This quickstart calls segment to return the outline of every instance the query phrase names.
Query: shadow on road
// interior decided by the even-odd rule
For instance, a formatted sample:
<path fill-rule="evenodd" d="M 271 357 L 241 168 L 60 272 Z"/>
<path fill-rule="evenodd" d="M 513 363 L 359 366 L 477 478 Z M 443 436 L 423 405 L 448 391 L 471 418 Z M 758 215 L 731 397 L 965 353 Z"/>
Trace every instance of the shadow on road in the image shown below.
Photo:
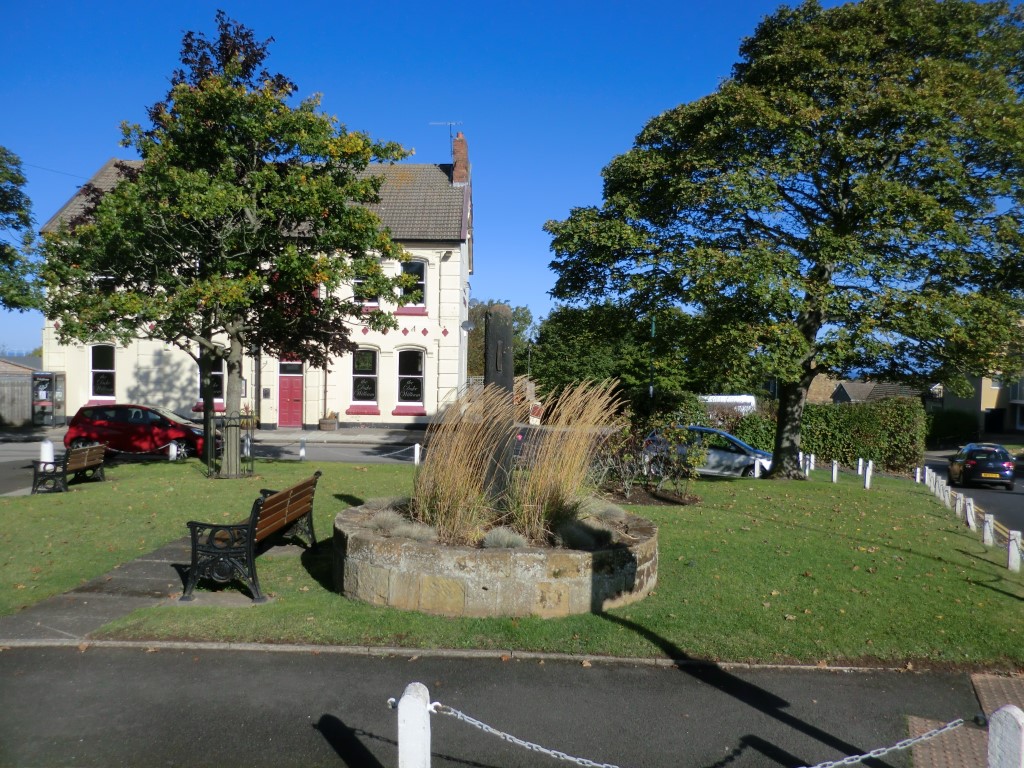
<path fill-rule="evenodd" d="M 693 658 L 675 644 L 644 627 L 621 617 L 601 612 L 600 617 L 636 633 L 658 647 L 667 658 L 673 661 L 679 671 L 722 692 L 749 707 L 797 731 L 847 755 L 860 754 L 866 750 L 845 741 L 783 710 L 790 705 L 787 701 L 758 686 L 741 679 L 713 663 Z M 788 753 L 780 747 L 754 735 L 741 736 L 737 752 L 753 749 L 776 761 L 780 765 L 796 768 L 814 763 Z M 875 759 L 864 759 L 861 764 L 878 768 L 892 764 Z"/>

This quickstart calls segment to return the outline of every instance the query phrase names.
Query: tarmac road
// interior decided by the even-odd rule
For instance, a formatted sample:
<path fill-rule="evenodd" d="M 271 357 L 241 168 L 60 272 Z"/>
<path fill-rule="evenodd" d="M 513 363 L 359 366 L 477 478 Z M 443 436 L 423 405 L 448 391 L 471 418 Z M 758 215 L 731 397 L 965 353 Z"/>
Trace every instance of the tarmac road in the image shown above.
<path fill-rule="evenodd" d="M 412 681 L 426 684 L 430 698 L 523 739 L 582 758 L 628 767 L 801 766 L 893 745 L 906 737 L 908 714 L 942 721 L 972 717 L 979 708 L 967 673 L 845 672 L 804 669 L 681 667 L 531 658 L 398 656 L 381 657 L 305 649 L 283 652 L 172 648 L 12 647 L 0 652 L 0 766 L 253 766 L 397 766 L 397 713 L 385 705 Z M 482 768 L 567 764 L 506 742 L 447 716 L 431 715 L 433 765 Z M 908 752 L 867 763 L 876 766 L 909 766 Z"/>

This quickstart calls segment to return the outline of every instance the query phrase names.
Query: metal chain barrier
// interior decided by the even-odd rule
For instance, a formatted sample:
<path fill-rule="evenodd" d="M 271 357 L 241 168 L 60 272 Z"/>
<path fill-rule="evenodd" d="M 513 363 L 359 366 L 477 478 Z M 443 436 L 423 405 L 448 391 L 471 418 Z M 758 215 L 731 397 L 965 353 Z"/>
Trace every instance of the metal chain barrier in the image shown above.
<path fill-rule="evenodd" d="M 462 721 L 498 738 L 531 751 L 537 752 L 559 760 L 567 761 L 589 768 L 620 768 L 614 764 L 593 762 L 584 758 L 573 757 L 563 752 L 548 749 L 534 743 L 528 742 L 496 729 L 461 712 L 438 702 L 434 702 L 429 706 L 432 713 L 448 715 Z"/>
<path fill-rule="evenodd" d="M 620 768 L 612 764 L 596 762 L 582 758 L 576 757 L 523 740 L 494 728 L 461 712 L 439 702 L 433 702 L 429 708 L 431 713 L 448 715 L 512 744 L 546 755 L 555 759 L 571 762 L 589 768 Z M 849 756 L 840 760 L 819 763 L 812 768 L 833 768 L 854 765 L 868 759 L 877 759 L 894 752 L 904 750 L 959 728 L 965 722 L 962 717 L 921 735 L 903 740 L 892 746 L 873 750 L 864 754 Z"/>
<path fill-rule="evenodd" d="M 818 764 L 812 768 L 833 768 L 837 766 L 843 766 L 854 765 L 867 759 L 880 758 L 893 752 L 904 750 L 958 728 L 964 724 L 964 719 L 957 719 L 919 736 L 906 739 L 890 747 L 876 749 L 866 754 L 850 756 L 838 761 L 827 761 Z"/>

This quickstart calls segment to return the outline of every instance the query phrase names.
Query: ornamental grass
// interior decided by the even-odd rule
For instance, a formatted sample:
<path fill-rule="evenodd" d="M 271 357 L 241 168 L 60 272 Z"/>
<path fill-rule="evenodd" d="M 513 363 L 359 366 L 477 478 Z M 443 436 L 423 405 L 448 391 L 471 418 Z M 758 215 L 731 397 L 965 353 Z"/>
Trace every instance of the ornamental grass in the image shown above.
<path fill-rule="evenodd" d="M 463 397 L 448 408 L 439 421 L 431 425 L 425 458 L 417 475 L 412 509 L 414 519 L 435 528 L 441 541 L 452 544 L 479 544 L 489 529 L 504 525 L 535 543 L 549 543 L 559 526 L 576 518 L 582 497 L 588 489 L 588 475 L 596 448 L 614 431 L 619 405 L 613 382 L 579 384 L 567 389 L 546 405 L 546 426 L 528 429 L 518 462 L 513 459 L 526 405 L 517 403 L 507 390 L 491 385 Z"/>

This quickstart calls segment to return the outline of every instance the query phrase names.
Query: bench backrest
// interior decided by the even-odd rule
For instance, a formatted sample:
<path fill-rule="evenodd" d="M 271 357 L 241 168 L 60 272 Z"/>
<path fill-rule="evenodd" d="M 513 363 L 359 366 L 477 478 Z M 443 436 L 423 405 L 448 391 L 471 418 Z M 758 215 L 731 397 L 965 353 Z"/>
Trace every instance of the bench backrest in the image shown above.
<path fill-rule="evenodd" d="M 256 512 L 254 540 L 258 542 L 292 523 L 312 510 L 315 489 L 321 472 L 317 471 L 313 476 L 291 487 L 264 497 Z"/>
<path fill-rule="evenodd" d="M 97 466 L 103 462 L 106 445 L 100 444 L 70 449 L 66 455 L 65 464 L 65 472 L 70 473 L 77 472 L 87 468 Z"/>

